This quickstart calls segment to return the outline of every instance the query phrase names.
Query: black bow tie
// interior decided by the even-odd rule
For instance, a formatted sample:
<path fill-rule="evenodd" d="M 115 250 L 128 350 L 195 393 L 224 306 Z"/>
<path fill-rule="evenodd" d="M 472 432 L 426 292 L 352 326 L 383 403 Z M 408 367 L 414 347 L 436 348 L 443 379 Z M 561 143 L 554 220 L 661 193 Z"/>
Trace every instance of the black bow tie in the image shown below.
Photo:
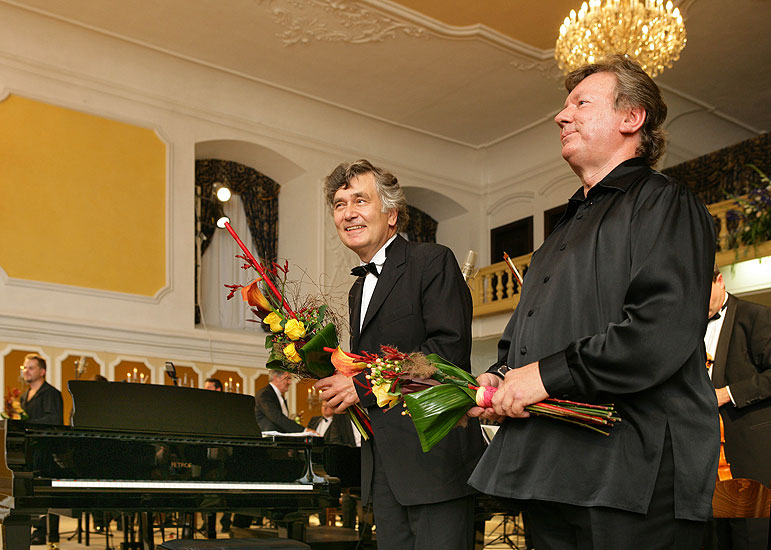
<path fill-rule="evenodd" d="M 713 316 L 709 318 L 709 321 L 719 320 L 721 316 L 721 312 L 725 310 L 727 306 L 727 301 L 721 308 L 718 312 L 716 312 Z"/>
<path fill-rule="evenodd" d="M 359 277 L 363 277 L 370 273 L 379 278 L 379 273 L 376 266 L 377 265 L 373 262 L 366 263 L 368 264 L 353 267 L 350 274 Z"/>

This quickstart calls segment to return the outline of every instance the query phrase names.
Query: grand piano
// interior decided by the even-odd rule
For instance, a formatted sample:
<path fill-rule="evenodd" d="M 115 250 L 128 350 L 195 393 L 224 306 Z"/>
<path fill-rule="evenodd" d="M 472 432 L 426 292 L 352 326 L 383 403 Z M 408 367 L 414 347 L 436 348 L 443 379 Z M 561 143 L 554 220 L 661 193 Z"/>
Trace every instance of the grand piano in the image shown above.
<path fill-rule="evenodd" d="M 0 456 L 0 513 L 6 550 L 28 550 L 31 517 L 51 511 L 63 514 L 79 512 L 206 512 L 228 511 L 277 517 L 294 512 L 338 505 L 340 481 L 324 472 L 324 441 L 319 437 L 262 436 L 254 416 L 254 400 L 251 396 L 179 387 L 115 382 L 69 381 L 69 390 L 73 398 L 73 413 L 70 426 L 50 426 L 7 420 L 0 424 L 3 452 Z"/>

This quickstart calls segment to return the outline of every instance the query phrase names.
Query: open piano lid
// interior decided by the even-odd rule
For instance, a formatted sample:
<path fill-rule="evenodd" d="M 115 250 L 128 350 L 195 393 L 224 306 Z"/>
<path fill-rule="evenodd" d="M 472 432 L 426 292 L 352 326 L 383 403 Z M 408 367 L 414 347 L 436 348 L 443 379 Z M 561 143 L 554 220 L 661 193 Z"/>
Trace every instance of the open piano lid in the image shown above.
<path fill-rule="evenodd" d="M 148 432 L 245 437 L 260 437 L 261 433 L 254 412 L 255 401 L 253 396 L 240 394 L 173 386 L 119 382 L 71 380 L 67 385 L 73 401 L 72 427 L 84 428 L 111 429 L 139 432 Z"/>

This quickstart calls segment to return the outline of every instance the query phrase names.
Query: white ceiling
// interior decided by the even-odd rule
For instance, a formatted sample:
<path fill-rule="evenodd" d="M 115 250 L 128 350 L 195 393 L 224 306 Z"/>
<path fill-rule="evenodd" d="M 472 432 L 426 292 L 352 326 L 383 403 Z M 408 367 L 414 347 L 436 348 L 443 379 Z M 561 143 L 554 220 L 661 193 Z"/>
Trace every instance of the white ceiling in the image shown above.
<path fill-rule="evenodd" d="M 47 0 L 0 0 L 14 5 L 260 81 L 401 126 L 474 147 L 489 146 L 554 114 L 565 98 L 562 83 L 550 50 L 532 46 L 484 25 L 454 27 L 388 0 Z M 679 3 L 685 14 L 688 42 L 680 60 L 656 80 L 668 91 L 687 98 L 749 130 L 766 131 L 771 125 L 771 112 L 768 107 L 771 78 L 770 1 L 764 0 L 684 0 Z M 541 44 L 551 44 L 556 34 L 565 0 L 510 0 L 529 27 L 540 25 Z M 512 16 L 497 0 L 480 20 L 495 21 L 495 17 Z M 452 9 L 453 2 L 469 0 L 444 0 L 445 9 Z M 414 6 L 421 1 L 403 0 Z"/>

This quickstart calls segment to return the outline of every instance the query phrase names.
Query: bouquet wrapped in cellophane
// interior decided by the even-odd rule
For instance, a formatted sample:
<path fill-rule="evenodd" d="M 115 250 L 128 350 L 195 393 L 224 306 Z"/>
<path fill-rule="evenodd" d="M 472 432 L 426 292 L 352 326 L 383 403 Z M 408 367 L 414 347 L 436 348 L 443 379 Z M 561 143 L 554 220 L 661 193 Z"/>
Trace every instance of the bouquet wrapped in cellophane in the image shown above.
<path fill-rule="evenodd" d="M 295 311 L 286 297 L 288 264 L 280 265 L 274 262 L 269 266 L 264 266 L 254 257 L 228 222 L 225 227 L 245 254 L 235 256 L 245 261 L 243 269 L 254 269 L 260 275 L 248 285 L 226 285 L 230 290 L 229 300 L 239 291 L 259 321 L 270 328 L 270 334 L 266 335 L 265 346 L 270 352 L 266 367 L 270 369 L 286 371 L 300 378 L 320 379 L 336 373 L 331 360 L 331 353 L 324 349 L 338 346 L 338 337 L 333 316 L 327 305 L 317 299 L 309 298 Z M 352 407 L 347 412 L 363 438 L 368 439 L 371 435 L 371 427 L 366 412 L 362 407 Z"/>
<path fill-rule="evenodd" d="M 334 350 L 327 348 L 332 354 L 331 359 L 338 371 L 353 374 L 369 368 L 368 380 L 379 407 L 390 408 L 401 402 L 406 409 L 402 414 L 409 414 L 415 426 L 423 451 L 428 451 L 462 421 L 470 408 L 474 406 L 490 407 L 496 388 L 480 386 L 472 375 L 435 354 L 426 355 L 419 353 L 404 354 L 392 347 L 382 346 L 382 355 L 364 353 L 359 355 L 342 351 L 339 347 Z M 548 398 L 544 401 L 524 407 L 530 414 L 543 416 L 572 423 L 608 435 L 605 429 L 620 421 L 612 405 L 598 405 Z"/>

